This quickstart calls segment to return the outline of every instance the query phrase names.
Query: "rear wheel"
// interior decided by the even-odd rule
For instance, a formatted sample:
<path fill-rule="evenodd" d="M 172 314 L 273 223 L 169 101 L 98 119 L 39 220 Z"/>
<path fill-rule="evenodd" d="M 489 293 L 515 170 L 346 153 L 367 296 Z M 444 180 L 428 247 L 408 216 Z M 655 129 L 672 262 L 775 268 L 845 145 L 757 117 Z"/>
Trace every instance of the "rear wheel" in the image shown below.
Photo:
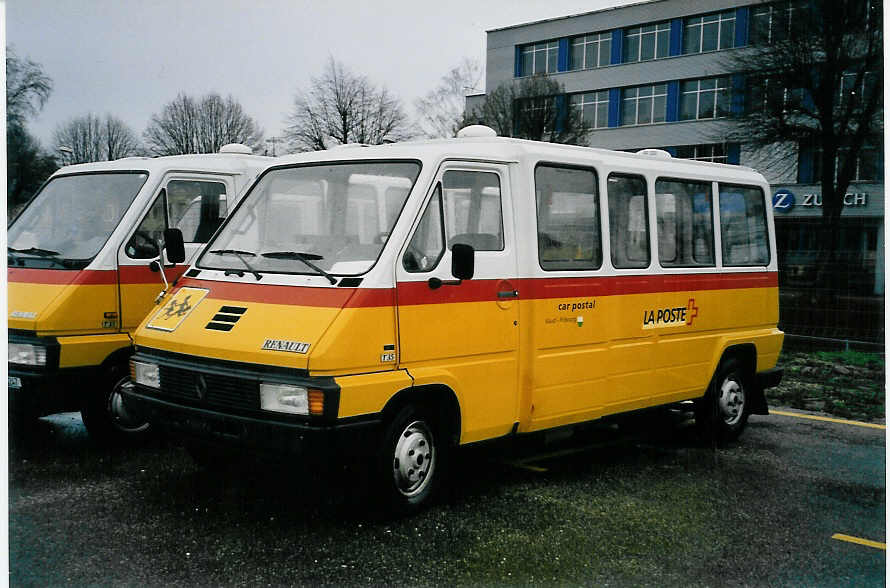
<path fill-rule="evenodd" d="M 122 392 L 124 387 L 129 384 L 130 380 L 126 366 L 119 364 L 109 368 L 99 380 L 98 385 L 85 393 L 82 401 L 81 414 L 85 425 L 91 436 L 103 443 L 116 443 L 140 441 L 148 436 L 151 427 L 147 421 L 128 409 L 124 403 Z"/>
<path fill-rule="evenodd" d="M 384 442 L 378 457 L 378 480 L 382 497 L 393 514 L 411 514 L 429 503 L 437 490 L 444 472 L 447 449 L 444 434 L 429 412 L 423 406 L 409 405 L 402 408 L 389 423 L 385 431 Z"/>
<path fill-rule="evenodd" d="M 750 410 L 748 394 L 750 378 L 743 366 L 736 358 L 729 358 L 721 361 L 704 397 L 697 401 L 695 407 L 696 424 L 706 436 L 722 441 L 730 441 L 736 439 L 741 433 L 747 422 Z"/>

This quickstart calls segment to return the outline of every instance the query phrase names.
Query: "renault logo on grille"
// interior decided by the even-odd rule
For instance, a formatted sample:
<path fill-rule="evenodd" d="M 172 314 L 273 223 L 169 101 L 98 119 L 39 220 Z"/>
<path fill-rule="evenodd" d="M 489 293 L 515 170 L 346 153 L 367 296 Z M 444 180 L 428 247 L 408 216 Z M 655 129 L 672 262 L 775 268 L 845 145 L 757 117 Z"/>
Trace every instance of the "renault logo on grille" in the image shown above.
<path fill-rule="evenodd" d="M 199 399 L 204 400 L 206 396 L 207 390 L 207 385 L 205 377 L 202 375 L 197 375 L 195 381 L 195 390 Z"/>

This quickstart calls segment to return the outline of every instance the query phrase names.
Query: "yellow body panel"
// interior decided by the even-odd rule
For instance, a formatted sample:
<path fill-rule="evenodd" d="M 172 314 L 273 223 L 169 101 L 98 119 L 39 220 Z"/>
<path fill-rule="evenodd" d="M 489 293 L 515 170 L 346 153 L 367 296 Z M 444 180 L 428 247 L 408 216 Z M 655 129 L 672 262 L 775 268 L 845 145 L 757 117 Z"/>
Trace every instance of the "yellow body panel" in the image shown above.
<path fill-rule="evenodd" d="M 78 284 L 74 285 L 10 282 L 8 286 L 8 298 L 9 328 L 33 331 L 42 336 L 76 334 L 95 334 L 117 332 L 118 324 L 116 318 L 113 323 L 106 323 L 105 312 L 117 314 L 118 304 L 117 284 Z M 20 318 L 22 313 L 33 313 L 34 317 Z"/>
<path fill-rule="evenodd" d="M 187 315 L 168 332 L 147 327 L 183 290 L 176 291 L 137 331 L 137 345 L 203 357 L 308 370 L 311 376 L 334 376 L 341 389 L 340 418 L 380 412 L 396 393 L 411 386 L 441 385 L 453 390 L 461 411 L 461 444 L 507 435 L 518 422 L 518 430 L 527 432 L 576 423 L 608 415 L 702 396 L 726 347 L 748 343 L 756 346 L 757 371 L 774 368 L 784 336 L 777 328 L 777 287 L 743 287 L 725 289 L 638 293 L 609 292 L 601 296 L 526 299 L 511 302 L 480 301 L 344 307 L 285 304 L 206 297 L 187 310 Z M 229 332 L 206 328 L 224 306 L 245 308 Z M 270 339 L 291 350 L 266 347 Z"/>
<path fill-rule="evenodd" d="M 132 345 L 132 340 L 126 333 L 118 334 L 74 336 L 59 337 L 58 341 L 60 345 L 60 368 L 95 366 L 99 365 L 110 355 L 117 350 L 127 348 Z"/>
<path fill-rule="evenodd" d="M 386 402 L 395 392 L 412 387 L 412 378 L 403 370 L 391 371 L 340 377 L 335 378 L 335 382 L 340 386 L 339 418 L 376 413 L 381 411 Z"/>
<path fill-rule="evenodd" d="M 295 305 L 246 302 L 205 297 L 173 331 L 163 331 L 147 327 L 156 313 L 150 314 L 138 330 L 136 336 L 137 345 L 204 357 L 233 361 L 304 369 L 308 369 L 309 358 L 319 340 L 340 312 L 339 308 L 299 306 Z M 224 306 L 247 308 L 229 332 L 207 329 L 208 325 Z M 263 349 L 267 340 L 290 341 L 310 344 L 305 352 Z M 170 301 L 170 296 L 162 303 L 161 308 L 165 307 Z"/>

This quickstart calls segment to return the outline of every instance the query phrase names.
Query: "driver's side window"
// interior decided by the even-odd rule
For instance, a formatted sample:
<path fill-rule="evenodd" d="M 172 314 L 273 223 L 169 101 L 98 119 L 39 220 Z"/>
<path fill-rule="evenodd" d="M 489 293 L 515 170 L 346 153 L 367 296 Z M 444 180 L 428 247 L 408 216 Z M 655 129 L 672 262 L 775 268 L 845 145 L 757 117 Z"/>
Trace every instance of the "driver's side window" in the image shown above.
<path fill-rule="evenodd" d="M 439 184 L 430 200 L 418 226 L 411 240 L 403 257 L 403 266 L 406 271 L 413 273 L 428 272 L 435 268 L 444 253 L 445 247 L 441 183 Z"/>
<path fill-rule="evenodd" d="M 152 259 L 158 256 L 163 245 L 163 234 L 166 227 L 165 210 L 165 194 L 163 190 L 158 196 L 125 247 L 126 254 L 132 259 Z"/>

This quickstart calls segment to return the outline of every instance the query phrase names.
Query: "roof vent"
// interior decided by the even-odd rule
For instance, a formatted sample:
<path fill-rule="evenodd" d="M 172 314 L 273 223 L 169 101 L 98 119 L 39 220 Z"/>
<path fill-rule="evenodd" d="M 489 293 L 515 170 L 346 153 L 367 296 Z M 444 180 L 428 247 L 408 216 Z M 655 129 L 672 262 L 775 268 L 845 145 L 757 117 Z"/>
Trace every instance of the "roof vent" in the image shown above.
<path fill-rule="evenodd" d="M 495 130 L 485 125 L 471 125 L 465 127 L 458 131 L 457 136 L 459 138 L 469 138 L 492 137 L 498 136 Z"/>
<path fill-rule="evenodd" d="M 219 149 L 219 153 L 224 154 L 231 154 L 248 155 L 252 154 L 252 149 L 244 144 L 236 143 L 231 143 L 223 146 Z"/>
<path fill-rule="evenodd" d="M 661 159 L 669 159 L 673 157 L 667 150 L 658 149 L 646 148 L 648 149 L 643 149 L 636 152 L 638 154 L 650 157 Z"/>

